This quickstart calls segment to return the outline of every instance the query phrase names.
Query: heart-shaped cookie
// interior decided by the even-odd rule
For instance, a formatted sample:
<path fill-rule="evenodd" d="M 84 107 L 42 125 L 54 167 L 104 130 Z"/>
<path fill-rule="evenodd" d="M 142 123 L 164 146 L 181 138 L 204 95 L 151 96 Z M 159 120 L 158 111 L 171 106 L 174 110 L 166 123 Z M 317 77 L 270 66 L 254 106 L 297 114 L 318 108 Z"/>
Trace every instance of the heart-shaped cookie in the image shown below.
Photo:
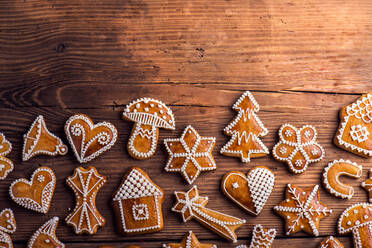
<path fill-rule="evenodd" d="M 12 199 L 18 204 L 26 208 L 42 213 L 47 213 L 49 209 L 50 205 L 54 192 L 56 182 L 56 178 L 53 172 L 50 168 L 46 167 L 41 167 L 34 171 L 31 177 L 31 180 L 29 181 L 23 178 L 15 180 L 10 186 L 9 193 Z"/>
<path fill-rule="evenodd" d="M 16 224 L 13 212 L 11 209 L 4 209 L 0 214 L 0 231 L 6 232 L 9 233 L 14 233 L 16 230 Z"/>
<path fill-rule="evenodd" d="M 65 125 L 65 131 L 68 140 L 76 157 L 80 163 L 85 163 L 95 158 L 105 151 L 109 149 L 113 146 L 117 139 L 117 130 L 111 123 L 107 122 L 102 122 L 95 124 L 92 121 L 89 117 L 83 114 L 78 114 L 70 117 L 67 121 Z"/>
<path fill-rule="evenodd" d="M 261 166 L 256 166 L 250 170 L 246 176 L 241 172 L 234 171 L 226 173 L 222 180 L 221 187 L 224 194 L 249 213 L 256 216 L 260 213 L 264 206 L 271 193 L 274 186 L 274 174 L 267 167 Z"/>
<path fill-rule="evenodd" d="M 12 150 L 12 146 L 10 142 L 6 139 L 4 134 L 2 133 L 0 133 L 0 156 L 4 156 L 8 155 L 11 151 Z"/>

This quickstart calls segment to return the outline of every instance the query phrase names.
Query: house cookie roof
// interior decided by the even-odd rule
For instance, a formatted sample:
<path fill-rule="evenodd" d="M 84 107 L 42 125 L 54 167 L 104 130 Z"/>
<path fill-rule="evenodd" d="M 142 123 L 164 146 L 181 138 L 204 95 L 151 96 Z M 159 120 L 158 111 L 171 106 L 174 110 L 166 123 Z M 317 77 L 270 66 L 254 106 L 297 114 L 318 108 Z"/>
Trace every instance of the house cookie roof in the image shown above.
<path fill-rule="evenodd" d="M 127 199 L 135 199 L 150 196 L 161 196 L 162 194 L 161 190 L 152 182 L 141 173 L 137 168 L 133 168 L 126 178 L 125 181 L 121 184 L 120 188 L 116 193 L 113 200 L 116 201 Z"/>
<path fill-rule="evenodd" d="M 360 98 L 354 103 L 350 104 L 352 105 L 347 106 L 346 111 L 349 116 L 354 116 L 359 119 L 361 119 L 366 123 L 371 123 L 372 121 L 372 94 L 366 94 Z"/>

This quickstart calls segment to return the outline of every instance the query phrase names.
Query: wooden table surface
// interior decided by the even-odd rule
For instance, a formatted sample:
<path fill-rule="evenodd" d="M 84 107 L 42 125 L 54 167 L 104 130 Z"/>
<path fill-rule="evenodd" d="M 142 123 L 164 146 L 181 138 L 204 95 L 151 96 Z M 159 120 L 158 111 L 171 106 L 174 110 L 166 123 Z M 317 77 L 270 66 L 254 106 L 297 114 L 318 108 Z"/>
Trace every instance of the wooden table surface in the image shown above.
<path fill-rule="evenodd" d="M 246 219 L 247 223 L 237 231 L 240 245 L 249 242 L 254 224 L 277 228 L 278 234 L 273 247 L 315 247 L 327 235 L 336 235 L 336 222 L 341 212 L 351 204 L 367 201 L 367 193 L 358 185 L 367 178 L 367 172 L 372 165 L 371 160 L 359 157 L 336 147 L 332 142 L 338 123 L 338 110 L 372 89 L 372 2 L 368 0 L 208 0 L 72 0 L 0 0 L 0 129 L 15 146 L 9 157 L 15 163 L 15 169 L 6 179 L 0 182 L 0 209 L 10 207 L 14 210 L 17 222 L 17 231 L 12 236 L 16 247 L 22 247 L 37 228 L 54 215 L 64 219 L 74 206 L 74 195 L 64 181 L 79 164 L 70 150 L 67 156 L 51 157 L 40 156 L 25 162 L 21 161 L 22 137 L 38 114 L 44 115 L 49 129 L 67 142 L 63 130 L 64 122 L 75 113 L 85 113 L 95 121 L 110 121 L 117 127 L 119 134 L 118 140 L 112 149 L 88 164 L 96 168 L 109 179 L 97 196 L 97 207 L 108 222 L 95 236 L 77 235 L 61 220 L 56 234 L 69 247 L 97 247 L 101 244 L 111 244 L 118 248 L 130 244 L 139 244 L 143 247 L 160 247 L 163 242 L 179 241 L 188 230 L 193 230 L 200 240 L 214 242 L 220 247 L 235 247 L 193 221 L 182 223 L 180 216 L 170 210 L 175 201 L 173 191 L 190 189 L 179 174 L 165 173 L 164 168 L 167 157 L 162 141 L 168 137 L 178 137 L 187 125 L 191 123 L 203 136 L 216 136 L 217 142 L 213 153 L 218 167 L 215 171 L 203 173 L 196 182 L 201 194 L 210 197 L 209 207 Z M 299 127 L 305 124 L 315 125 L 319 134 L 318 141 L 326 149 L 326 157 L 320 162 L 313 164 L 301 175 L 291 174 L 285 165 L 274 160 L 271 155 L 244 163 L 235 158 L 219 155 L 219 149 L 230 139 L 221 132 L 236 113 L 231 110 L 232 105 L 245 89 L 251 91 L 262 108 L 258 115 L 270 132 L 262 140 L 271 149 L 278 140 L 277 131 L 282 124 L 289 123 Z M 302 232 L 290 237 L 284 235 L 282 220 L 271 208 L 283 200 L 285 185 L 289 182 L 303 186 L 321 183 L 321 172 L 328 162 L 340 158 L 349 159 L 363 165 L 363 176 L 357 180 L 344 180 L 355 187 L 355 196 L 350 200 L 336 199 L 320 187 L 321 200 L 334 210 L 333 214 L 320 222 L 320 238 L 314 238 Z M 114 218 L 110 205 L 111 194 L 118 188 L 122 176 L 130 166 L 140 166 L 166 193 L 163 210 L 166 225 L 161 232 L 127 238 L 119 235 L 114 228 Z M 161 130 L 157 152 L 151 159 L 140 161 L 130 158 L 125 148 L 132 124 L 120 119 L 124 106 L 132 100 L 144 96 L 158 98 L 172 108 L 176 119 L 176 131 Z M 257 217 L 251 217 L 222 195 L 219 185 L 222 176 L 228 171 L 237 170 L 244 172 L 255 165 L 265 165 L 274 171 L 276 177 L 275 188 L 262 213 Z M 33 171 L 41 165 L 52 167 L 57 177 L 57 185 L 50 211 L 44 215 L 24 209 L 11 201 L 8 192 L 9 184 L 17 178 L 30 176 Z M 341 237 L 344 247 L 351 247 L 351 236 Z"/>

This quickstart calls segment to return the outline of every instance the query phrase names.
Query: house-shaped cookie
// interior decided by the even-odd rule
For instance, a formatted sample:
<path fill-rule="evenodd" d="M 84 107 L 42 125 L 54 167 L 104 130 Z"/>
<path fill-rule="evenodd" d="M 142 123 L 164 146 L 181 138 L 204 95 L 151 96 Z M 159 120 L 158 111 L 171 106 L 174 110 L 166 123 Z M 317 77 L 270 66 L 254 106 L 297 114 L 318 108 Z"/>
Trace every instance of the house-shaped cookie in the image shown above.
<path fill-rule="evenodd" d="M 163 200 L 164 194 L 161 188 L 154 184 L 147 174 L 137 167 L 133 167 L 126 173 L 118 190 L 114 193 L 113 202 L 112 202 L 117 224 L 119 231 L 122 235 L 132 235 L 155 232 L 161 230 L 163 227 L 163 219 L 161 207 Z"/>
<path fill-rule="evenodd" d="M 334 139 L 334 143 L 341 148 L 364 157 L 372 157 L 372 93 L 369 93 L 362 96 L 355 102 L 341 109 L 340 114 L 340 124 L 337 131 L 336 135 Z"/>

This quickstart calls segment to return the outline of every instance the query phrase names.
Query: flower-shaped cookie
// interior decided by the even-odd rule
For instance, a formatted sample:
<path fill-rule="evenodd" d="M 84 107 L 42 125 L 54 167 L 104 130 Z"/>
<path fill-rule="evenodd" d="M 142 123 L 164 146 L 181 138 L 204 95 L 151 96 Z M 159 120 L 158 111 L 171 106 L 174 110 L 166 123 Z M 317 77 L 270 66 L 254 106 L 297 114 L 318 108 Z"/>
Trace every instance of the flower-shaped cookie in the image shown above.
<path fill-rule="evenodd" d="M 286 162 L 293 173 L 301 173 L 305 171 L 309 163 L 311 163 L 320 161 L 324 156 L 324 149 L 316 142 L 317 134 L 316 130 L 313 126 L 309 125 L 304 126 L 299 129 L 289 124 L 285 124 L 280 127 L 279 133 L 280 141 L 274 146 L 273 151 L 273 155 L 276 160 Z"/>

